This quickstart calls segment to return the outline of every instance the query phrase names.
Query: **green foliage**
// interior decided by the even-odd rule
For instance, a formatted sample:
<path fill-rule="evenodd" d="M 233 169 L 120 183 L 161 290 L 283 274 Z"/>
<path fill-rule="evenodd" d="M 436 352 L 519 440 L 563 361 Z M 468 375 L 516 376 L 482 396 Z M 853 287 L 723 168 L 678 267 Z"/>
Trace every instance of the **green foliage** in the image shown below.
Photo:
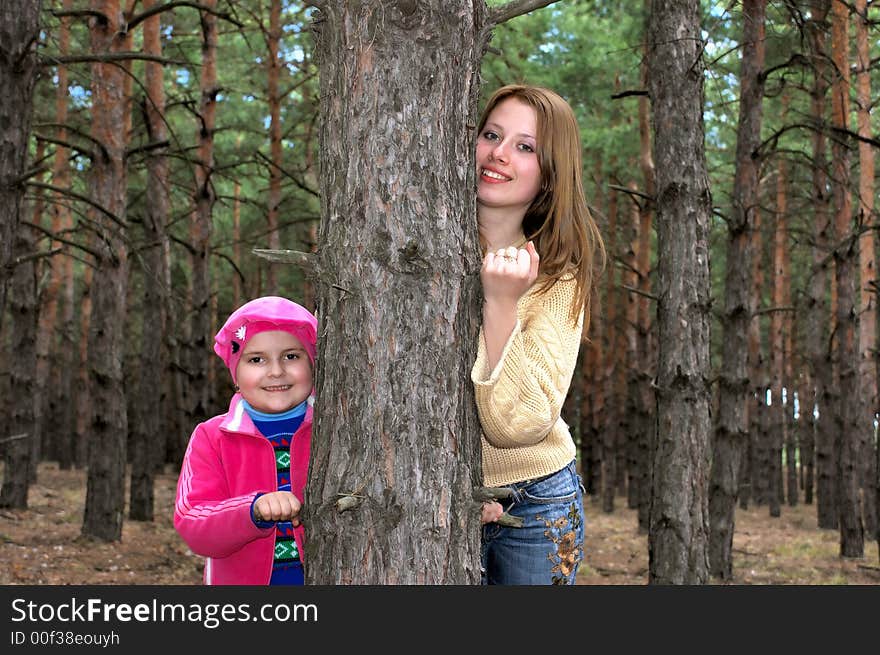
<path fill-rule="evenodd" d="M 638 108 L 646 22 L 644 3 L 616 3 L 598 0 L 561 1 L 498 25 L 483 62 L 483 97 L 500 85 L 520 81 L 554 88 L 572 104 L 581 125 L 588 198 L 602 224 L 613 193 L 623 213 L 632 198 L 612 187 L 645 186 L 639 164 Z M 215 193 L 212 273 L 221 314 L 231 308 L 232 280 L 241 273 L 247 295 L 260 294 L 267 264 L 249 253 L 253 247 L 266 247 L 269 150 L 266 60 L 270 0 L 219 0 L 217 124 L 212 182 Z M 794 301 L 799 307 L 811 275 L 812 181 L 811 67 L 804 26 L 809 16 L 801 3 L 768 3 L 766 57 L 767 76 L 761 151 L 761 211 L 765 230 L 762 257 L 768 276 L 775 209 L 775 179 L 781 161 L 787 164 L 789 233 Z M 318 219 L 317 154 L 318 83 L 310 26 L 312 11 L 301 3 L 283 0 L 281 88 L 287 91 L 282 107 L 283 147 L 282 248 L 307 249 L 307 228 Z M 727 224 L 731 206 L 739 106 L 740 43 L 743 21 L 740 3 L 702 3 L 705 47 L 705 145 L 715 212 L 710 233 L 712 299 L 716 312 L 723 294 Z M 174 292 L 183 298 L 189 275 L 189 217 L 193 205 L 195 148 L 198 141 L 201 30 L 198 10 L 182 5 L 162 14 L 163 56 L 172 61 L 165 68 L 172 198 L 168 229 L 173 238 L 172 271 Z M 147 161 L 154 154 L 144 120 L 144 62 L 131 63 L 132 93 L 131 155 L 128 160 L 130 245 L 135 261 L 144 244 L 140 225 L 151 198 L 145 197 Z M 89 155 L 97 150 L 90 140 L 90 63 L 70 63 L 68 140 L 80 149 L 70 152 L 71 191 L 89 196 Z M 34 96 L 34 135 L 56 137 L 55 112 L 59 19 L 51 13 L 61 8 L 61 0 L 46 0 L 41 54 L 47 62 Z M 69 200 L 77 223 L 67 239 L 87 245 L 90 207 L 77 200 Z M 87 19 L 73 17 L 69 55 L 90 53 Z M 279 267 L 282 288 L 295 297 L 301 293 L 303 281 L 297 267 Z M 232 230 L 237 185 L 241 216 L 241 258 L 236 259 Z M 605 236 L 618 246 L 611 258 L 620 257 L 628 239 L 621 222 L 620 234 Z M 134 28 L 132 49 L 141 49 L 140 27 Z M 45 165 L 49 168 L 55 145 L 47 140 Z M 717 356 L 721 331 L 713 328 L 713 353 Z M 857 173 L 854 141 L 850 141 L 854 180 Z M 877 66 L 872 71 L 872 89 L 880 85 Z M 880 18 L 880 5 L 869 9 L 870 19 Z M 769 276 L 763 306 L 770 304 Z M 789 103 L 787 113 L 781 111 L 783 95 Z M 872 132 L 880 132 L 875 110 Z"/>

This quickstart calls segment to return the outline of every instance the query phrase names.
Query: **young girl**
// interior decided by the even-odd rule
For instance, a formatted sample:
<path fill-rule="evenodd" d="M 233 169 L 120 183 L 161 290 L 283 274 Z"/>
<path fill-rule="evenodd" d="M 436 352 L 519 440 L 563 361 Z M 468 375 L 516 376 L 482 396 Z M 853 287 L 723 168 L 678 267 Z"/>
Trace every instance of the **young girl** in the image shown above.
<path fill-rule="evenodd" d="M 312 421 L 313 375 L 316 347 L 317 319 L 303 307 L 284 298 L 271 296 L 254 299 L 233 312 L 215 337 L 214 349 L 229 369 L 236 389 L 227 412 L 198 425 L 191 436 L 179 477 L 174 518 L 175 528 L 193 551 L 206 558 L 204 577 L 205 584 L 303 584 L 302 560 L 303 530 L 299 518 L 308 465 Z"/>
<path fill-rule="evenodd" d="M 483 506 L 482 561 L 483 584 L 573 584 L 583 553 L 584 534 L 581 480 L 576 470 L 574 442 L 560 413 L 575 367 L 579 346 L 588 324 L 595 261 L 604 257 L 603 243 L 585 202 L 581 178 L 581 150 L 578 126 L 570 106 L 557 94 L 544 88 L 513 85 L 499 88 L 490 99 L 480 120 L 476 149 L 478 224 L 484 254 L 481 275 L 484 294 L 483 321 L 472 376 L 483 433 L 482 442 L 484 485 L 492 487 L 508 486 L 514 493 L 505 503 L 488 503 Z M 504 510 L 523 519 L 523 527 L 505 527 L 494 522 Z"/>

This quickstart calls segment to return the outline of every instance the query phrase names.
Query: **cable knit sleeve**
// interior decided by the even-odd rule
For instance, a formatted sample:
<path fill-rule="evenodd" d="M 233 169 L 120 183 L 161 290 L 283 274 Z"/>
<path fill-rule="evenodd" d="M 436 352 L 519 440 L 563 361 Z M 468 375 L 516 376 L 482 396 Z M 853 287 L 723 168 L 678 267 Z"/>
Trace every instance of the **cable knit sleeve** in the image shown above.
<path fill-rule="evenodd" d="M 570 278 L 558 281 L 546 293 L 532 289 L 519 303 L 517 323 L 503 350 L 501 358 L 494 370 L 488 371 L 484 340 L 481 328 L 477 356 L 471 375 L 475 390 L 478 412 L 485 437 L 494 447 L 511 448 L 539 443 L 559 419 L 562 405 L 567 394 L 575 366 L 581 339 L 583 315 L 575 322 L 570 319 L 571 307 L 575 297 L 576 282 Z"/>

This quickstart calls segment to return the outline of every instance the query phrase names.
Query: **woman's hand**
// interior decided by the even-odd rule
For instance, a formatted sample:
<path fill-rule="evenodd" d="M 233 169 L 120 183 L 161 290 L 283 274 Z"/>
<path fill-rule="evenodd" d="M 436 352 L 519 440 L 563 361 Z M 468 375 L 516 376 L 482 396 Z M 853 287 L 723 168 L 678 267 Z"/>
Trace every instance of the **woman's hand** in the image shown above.
<path fill-rule="evenodd" d="M 504 512 L 502 505 L 494 501 L 489 502 L 483 502 L 481 509 L 481 524 L 491 523 L 496 521 L 501 517 Z"/>
<path fill-rule="evenodd" d="M 488 252 L 484 258 L 481 270 L 481 279 L 485 300 L 488 305 L 515 307 L 517 302 L 531 287 L 537 278 L 538 274 L 540 259 L 533 242 L 529 241 L 524 248 L 510 247 Z"/>
<path fill-rule="evenodd" d="M 295 528 L 300 525 L 301 502 L 294 494 L 288 491 L 278 491 L 262 495 L 254 502 L 253 511 L 255 520 L 259 522 L 269 522 L 290 521 Z"/>

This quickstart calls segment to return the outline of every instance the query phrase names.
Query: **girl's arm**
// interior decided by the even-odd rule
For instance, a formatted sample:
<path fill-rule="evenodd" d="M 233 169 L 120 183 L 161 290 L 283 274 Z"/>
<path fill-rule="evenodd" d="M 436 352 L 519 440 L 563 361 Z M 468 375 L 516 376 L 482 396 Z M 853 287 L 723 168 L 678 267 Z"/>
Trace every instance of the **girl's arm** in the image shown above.
<path fill-rule="evenodd" d="M 275 527 L 261 528 L 255 525 L 251 517 L 251 506 L 254 500 L 255 493 L 231 497 L 225 481 L 225 473 L 206 433 L 201 425 L 195 430 L 190 440 L 183 462 L 178 482 L 174 518 L 174 526 L 193 552 L 206 557 L 225 557 L 239 550 L 251 541 L 271 534 Z"/>

